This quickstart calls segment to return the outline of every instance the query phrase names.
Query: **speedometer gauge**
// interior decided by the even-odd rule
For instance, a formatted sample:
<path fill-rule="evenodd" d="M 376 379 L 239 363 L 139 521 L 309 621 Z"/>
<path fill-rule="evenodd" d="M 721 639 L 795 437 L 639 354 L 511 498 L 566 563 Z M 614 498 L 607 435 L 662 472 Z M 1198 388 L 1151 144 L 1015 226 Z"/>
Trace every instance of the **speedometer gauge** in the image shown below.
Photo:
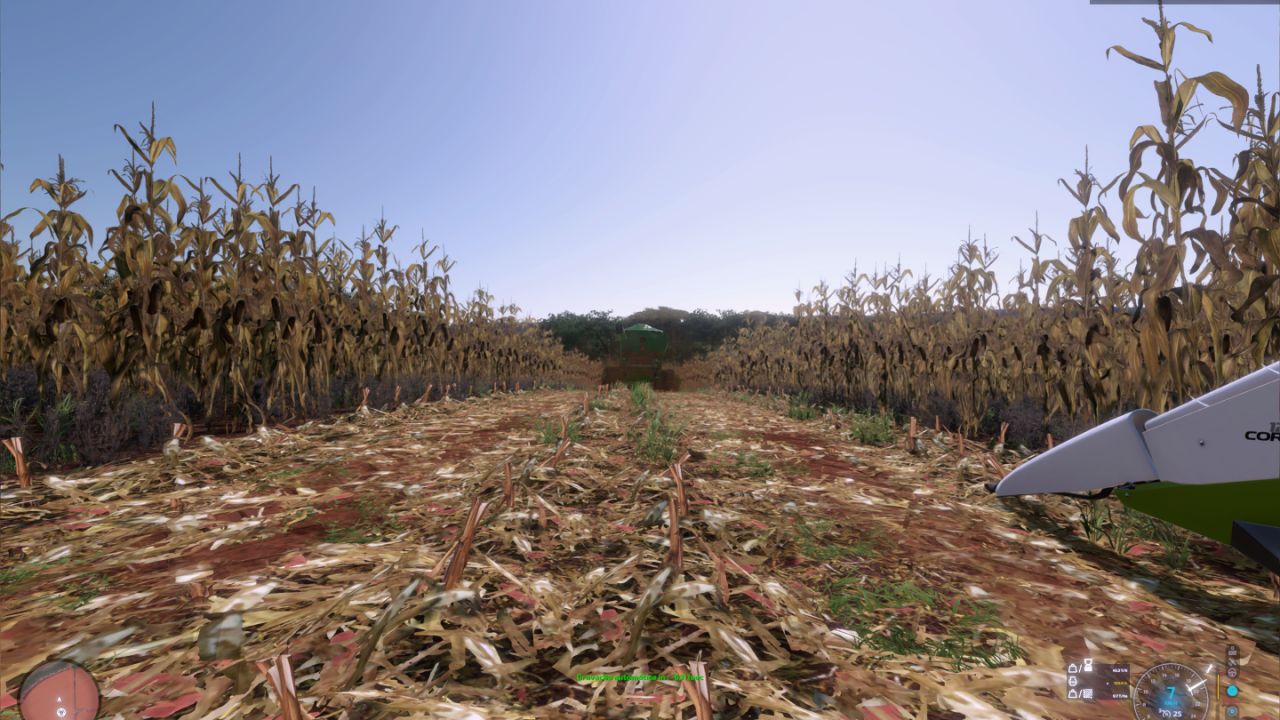
<path fill-rule="evenodd" d="M 1209 696 L 1206 679 L 1191 667 L 1177 663 L 1163 663 L 1147 669 L 1136 683 L 1132 697 L 1134 713 L 1137 720 L 1203 720 L 1208 716 Z"/>

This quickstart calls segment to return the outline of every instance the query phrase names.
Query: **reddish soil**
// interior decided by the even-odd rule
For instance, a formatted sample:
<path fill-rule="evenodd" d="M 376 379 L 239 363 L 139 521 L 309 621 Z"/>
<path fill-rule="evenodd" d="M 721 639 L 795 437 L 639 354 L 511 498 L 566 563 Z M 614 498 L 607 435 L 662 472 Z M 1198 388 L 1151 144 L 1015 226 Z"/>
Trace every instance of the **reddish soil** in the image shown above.
<path fill-rule="evenodd" d="M 782 443 L 794 448 L 826 447 L 829 442 L 810 434 L 795 432 L 772 431 L 760 433 L 760 439 L 765 443 Z"/>
<path fill-rule="evenodd" d="M 856 466 L 839 458 L 827 455 L 812 457 L 807 456 L 802 458 L 808 473 L 818 477 L 848 477 L 858 479 L 865 477 L 860 469 Z"/>
<path fill-rule="evenodd" d="M 443 439 L 445 449 L 439 460 L 445 463 L 454 463 L 469 458 L 477 453 L 491 447 L 500 441 L 509 437 L 514 430 L 528 429 L 529 419 L 511 417 L 496 423 L 490 427 L 467 431 L 447 434 Z"/>
<path fill-rule="evenodd" d="M 795 421 L 772 409 L 706 394 L 663 395 L 660 403 L 687 429 L 683 443 L 700 449 L 684 467 L 691 511 L 683 562 L 687 578 L 718 583 L 714 552 L 724 559 L 725 598 L 693 601 L 694 619 L 676 623 L 655 615 L 643 630 L 646 647 L 674 647 L 690 658 L 705 652 L 723 681 L 713 686 L 713 701 L 727 714 L 763 695 L 807 707 L 819 691 L 841 704 L 821 717 L 993 718 L 1018 716 L 1076 720 L 1129 717 L 1126 707 L 1065 704 L 1061 691 L 1062 659 L 1094 652 L 1101 632 L 1128 647 L 1100 651 L 1140 667 L 1167 658 L 1198 659 L 1232 641 L 1254 656 L 1248 670 L 1264 690 L 1276 681 L 1274 639 L 1273 603 L 1259 593 L 1255 575 L 1232 572 L 1232 560 L 1194 548 L 1192 567 L 1175 573 L 1150 560 L 1159 548 L 1118 553 L 1087 542 L 1050 518 L 1033 518 L 990 498 L 940 457 L 858 445 L 822 420 Z M 185 637 L 206 623 L 209 604 L 256 582 L 279 585 L 267 602 L 270 613 L 308 612 L 322 594 L 358 575 L 370 577 L 365 594 L 298 636 L 292 624 L 273 621 L 252 627 L 245 656 L 267 657 L 293 646 L 324 661 L 320 679 L 300 673 L 304 697 L 339 697 L 329 679 L 351 670 L 332 654 L 341 643 L 368 637 L 376 610 L 449 551 L 473 496 L 496 497 L 504 454 L 542 460 L 554 450 L 532 440 L 532 424 L 580 407 L 580 393 L 484 399 L 382 423 L 340 435 L 349 452 L 292 451 L 246 442 L 233 447 L 243 462 L 200 448 L 207 485 L 177 489 L 159 473 L 149 509 L 143 493 L 101 504 L 48 496 L 35 525 L 12 528 L 21 555 L 2 569 L 68 541 L 80 544 L 71 560 L 41 569 L 0 596 L 0 648 L 9 667 L 52 654 L 71 636 L 106 633 L 126 624 L 138 628 L 128 644 Z M 545 520 L 509 526 L 531 543 L 527 551 L 508 541 L 501 526 L 481 527 L 472 547 L 473 561 L 493 560 L 509 577 L 467 567 L 465 582 L 489 587 L 485 603 L 449 616 L 469 633 L 486 623 L 516 622 L 509 644 L 495 632 L 484 636 L 530 680 L 497 687 L 471 659 L 448 679 L 450 702 L 505 704 L 497 718 L 528 718 L 530 708 L 570 695 L 585 703 L 590 695 L 552 666 L 573 636 L 534 626 L 550 604 L 573 598 L 568 625 L 590 622 L 605 645 L 629 638 L 632 600 L 581 580 L 636 553 L 648 564 L 635 574 L 637 592 L 668 552 L 654 543 L 667 533 L 642 521 L 670 485 L 651 476 L 657 469 L 632 457 L 626 432 L 635 419 L 624 399 L 594 414 L 557 468 L 518 482 L 516 509 Z M 896 658 L 823 638 L 823 618 L 803 632 L 777 634 L 774 623 L 831 614 L 836 583 L 855 581 L 870 588 L 908 581 L 951 603 L 990 598 L 1002 627 L 1031 653 L 1022 665 L 951 671 L 927 658 Z M 201 698 L 188 682 L 147 685 L 138 678 L 183 671 L 194 653 L 186 640 L 94 665 L 105 686 L 132 690 L 105 700 L 123 717 L 203 715 L 226 700 L 229 679 L 207 664 L 192 670 Z M 393 516 L 410 529 L 391 548 L 417 563 L 370 574 L 386 547 L 325 549 L 325 566 L 297 564 L 315 557 L 331 526 L 347 527 Z M 774 678 L 765 677 L 708 644 L 704 622 L 726 611 L 752 628 L 735 630 L 755 655 L 791 659 Z M 940 637 L 949 630 L 926 604 L 883 608 L 877 621 Z M 379 673 L 424 651 L 420 637 L 397 631 L 379 640 L 370 667 Z M 743 477 L 746 469 L 718 462 L 739 453 L 744 439 L 777 472 L 766 478 Z M 226 718 L 253 718 L 276 712 L 265 684 Z M 719 530 L 699 521 L 704 508 L 738 516 Z M 67 610 L 76 589 L 99 593 L 105 602 Z M 172 521 L 192 511 L 212 513 L 204 522 L 151 525 L 158 514 Z M 208 569 L 211 576 L 180 586 L 174 575 Z M 392 700 L 382 684 L 368 680 L 360 692 Z M 258 500 L 244 506 L 225 503 L 229 489 Z M 406 672 L 424 687 L 432 660 Z M 331 719 L 353 708 L 334 704 L 312 716 Z M 866 698 L 894 701 L 875 713 L 857 704 Z M 533 491 L 554 504 L 554 512 L 530 499 Z M 418 485 L 409 493 L 386 487 L 401 482 Z M 539 717 L 569 717 L 559 705 Z M 1244 638 L 1241 627 L 1265 638 L 1256 644 Z M 648 484 L 635 485 L 644 468 L 651 472 Z M 187 510 L 170 508 L 171 497 L 180 497 Z M 299 432 L 298 443 L 320 444 Z"/>
<path fill-rule="evenodd" d="M 360 516 L 355 510 L 341 509 L 319 514 L 296 525 L 284 533 L 233 545 L 223 545 L 214 550 L 206 546 L 179 557 L 133 565 L 136 572 L 151 574 L 169 574 L 181 570 L 209 569 L 213 571 L 213 580 L 245 575 L 272 565 L 273 561 L 283 557 L 288 551 L 310 546 L 321 541 L 330 525 L 346 526 L 357 520 Z"/>

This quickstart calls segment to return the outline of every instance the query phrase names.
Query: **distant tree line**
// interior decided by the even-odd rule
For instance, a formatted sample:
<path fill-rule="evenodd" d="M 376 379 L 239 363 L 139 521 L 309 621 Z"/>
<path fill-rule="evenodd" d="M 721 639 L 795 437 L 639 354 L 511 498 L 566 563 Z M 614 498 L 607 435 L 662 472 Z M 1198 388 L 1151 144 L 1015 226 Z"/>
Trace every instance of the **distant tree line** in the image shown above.
<path fill-rule="evenodd" d="M 759 325 L 795 324 L 795 319 L 792 315 L 754 311 L 721 311 L 714 313 L 703 310 L 687 311 L 663 306 L 658 308 L 650 308 L 625 316 L 618 316 L 609 311 L 593 311 L 583 314 L 564 312 L 552 315 L 541 321 L 541 326 L 560 340 L 566 350 L 576 350 L 595 360 L 604 359 L 616 350 L 616 341 L 622 329 L 636 323 L 644 323 L 665 331 L 669 341 L 668 358 L 676 363 L 702 356 L 736 335 L 743 328 Z"/>

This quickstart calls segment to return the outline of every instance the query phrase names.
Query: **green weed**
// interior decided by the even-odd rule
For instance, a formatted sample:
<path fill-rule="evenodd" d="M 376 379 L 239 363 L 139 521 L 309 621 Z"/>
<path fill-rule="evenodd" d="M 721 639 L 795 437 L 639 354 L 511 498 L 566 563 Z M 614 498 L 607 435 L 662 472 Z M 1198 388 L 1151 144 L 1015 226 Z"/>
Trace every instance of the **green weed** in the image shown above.
<path fill-rule="evenodd" d="M 819 413 L 818 409 L 809 403 L 807 394 L 802 393 L 789 399 L 786 414 L 790 418 L 803 421 L 812 419 L 817 417 Z"/>
<path fill-rule="evenodd" d="M 352 525 L 340 525 L 336 523 L 328 523 L 326 527 L 325 542 L 340 543 L 363 544 L 385 540 L 395 535 L 405 528 L 396 520 L 389 506 L 369 498 L 361 498 L 355 503 L 358 517 Z"/>
<path fill-rule="evenodd" d="M 1081 531 L 1090 542 L 1098 543 L 1103 536 L 1102 529 L 1110 514 L 1109 508 L 1102 502 L 1079 500 L 1080 510 L 1080 519 Z"/>
<path fill-rule="evenodd" d="M 711 459 L 704 468 L 704 472 L 718 476 L 727 474 L 736 477 L 766 478 L 774 474 L 774 468 L 769 462 L 749 453 L 736 453 L 731 460 Z"/>
<path fill-rule="evenodd" d="M 23 399 L 17 399 L 13 401 L 10 413 L 6 415 L 0 415 L 0 425 L 6 426 L 9 436 L 30 436 L 30 429 L 33 425 L 39 412 L 39 407 L 34 407 L 30 413 L 23 413 Z"/>
<path fill-rule="evenodd" d="M 1118 510 L 1114 510 L 1112 504 L 1104 501 L 1082 501 L 1080 507 L 1080 524 L 1083 535 L 1089 540 L 1100 545 L 1104 543 L 1117 553 L 1125 554 L 1139 541 L 1155 542 L 1162 547 L 1162 561 L 1173 570 L 1182 570 L 1189 563 L 1191 552 L 1191 537 L 1187 532 L 1170 523 L 1121 505 Z"/>
<path fill-rule="evenodd" d="M 886 581 L 879 585 L 865 584 L 853 578 L 846 577 L 833 582 L 829 605 L 838 618 L 845 620 L 858 620 L 859 616 L 890 608 L 919 607 L 923 609 L 931 608 L 938 603 L 938 595 L 930 589 L 921 587 L 909 580 L 899 581 Z"/>
<path fill-rule="evenodd" d="M 1168 522 L 1125 507 L 1122 515 L 1134 526 L 1133 534 L 1140 539 L 1156 542 L 1162 546 L 1162 558 L 1169 567 L 1176 570 L 1184 569 L 1189 561 L 1191 549 L 1191 535 L 1186 531 Z"/>
<path fill-rule="evenodd" d="M 647 414 L 647 421 L 642 431 L 630 431 L 629 438 L 636 446 L 636 454 L 640 459 L 650 462 L 663 464 L 672 462 L 675 458 L 677 445 L 682 429 L 668 424 L 660 410 Z"/>
<path fill-rule="evenodd" d="M 653 403 L 655 398 L 655 394 L 650 384 L 646 383 L 635 383 L 630 385 L 630 399 L 633 406 L 641 412 L 647 412 Z"/>
<path fill-rule="evenodd" d="M 870 582 L 865 578 L 844 577 L 829 585 L 828 607 L 836 618 L 858 633 L 862 645 L 897 655 L 921 655 L 950 659 L 955 672 L 977 665 L 996 667 L 1009 664 L 1026 655 L 1016 641 L 998 630 L 999 618 L 995 604 L 964 599 L 948 602 L 937 591 L 920 586 L 910 580 Z M 927 626 L 932 630 L 942 628 L 941 637 L 928 637 L 919 631 Z"/>
<path fill-rule="evenodd" d="M 1191 551 L 1191 541 L 1188 535 L 1181 533 L 1176 537 L 1161 541 L 1163 548 L 1162 559 L 1171 569 L 1180 570 L 1186 568 L 1189 563 Z"/>
<path fill-rule="evenodd" d="M 74 610 L 90 602 L 97 597 L 108 587 L 110 580 L 109 576 L 95 572 L 87 575 L 84 580 L 75 587 L 66 595 L 57 602 L 58 606 L 66 610 Z"/>
<path fill-rule="evenodd" d="M 895 424 L 892 416 L 887 414 L 871 414 L 852 412 L 848 416 L 851 437 L 864 445 L 891 445 L 895 439 Z"/>
<path fill-rule="evenodd" d="M 741 472 L 745 472 L 749 477 L 756 478 L 764 478 L 772 476 L 774 472 L 774 468 L 770 463 L 751 454 L 746 454 L 740 453 L 736 455 L 736 468 Z"/>
<path fill-rule="evenodd" d="M 994 668 L 1011 664 L 1026 656 L 1025 650 L 1012 638 L 1002 634 L 991 638 L 983 638 L 980 631 L 966 632 L 959 628 L 955 628 L 941 640 L 932 642 L 927 652 L 930 656 L 951 659 L 953 672 L 959 672 L 977 665 Z"/>
<path fill-rule="evenodd" d="M 43 570 L 72 563 L 72 559 L 68 556 L 49 562 L 29 562 L 4 570 L 0 570 L 0 596 L 14 593 L 26 582 Z"/>
<path fill-rule="evenodd" d="M 73 429 L 76 412 L 75 402 L 71 394 L 64 394 L 53 407 L 54 413 L 51 419 L 46 418 L 40 421 L 42 435 L 55 443 L 49 460 L 56 464 L 79 464 L 80 456 L 73 445 L 61 440 L 71 435 Z"/>
<path fill-rule="evenodd" d="M 537 420 L 535 429 L 540 441 L 545 444 L 558 444 L 561 439 L 561 426 L 559 421 Z M 580 421 L 570 421 L 567 425 L 566 434 L 569 440 L 575 443 L 580 442 L 581 426 Z"/>
<path fill-rule="evenodd" d="M 818 521 L 810 523 L 799 520 L 796 524 L 796 542 L 801 552 L 812 560 L 825 563 L 844 558 L 869 558 L 879 554 L 877 537 L 872 534 L 850 545 L 831 541 L 825 537 L 832 527 L 831 521 Z"/>
<path fill-rule="evenodd" d="M 252 481 L 255 485 L 262 486 L 268 486 L 273 484 L 278 481 L 286 479 L 306 472 L 311 468 L 303 467 L 292 467 L 275 471 L 254 479 Z"/>
<path fill-rule="evenodd" d="M 10 594 L 14 592 L 26 581 L 44 568 L 39 565 L 28 564 L 15 567 L 10 569 L 0 570 L 0 595 Z"/>

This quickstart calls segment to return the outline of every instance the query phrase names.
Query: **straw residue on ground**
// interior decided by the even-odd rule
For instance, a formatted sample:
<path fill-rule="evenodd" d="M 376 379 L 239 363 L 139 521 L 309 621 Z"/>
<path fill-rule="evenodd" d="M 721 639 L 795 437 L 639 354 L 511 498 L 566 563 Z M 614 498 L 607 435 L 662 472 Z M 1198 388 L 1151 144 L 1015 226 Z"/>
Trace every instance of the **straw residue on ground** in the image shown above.
<path fill-rule="evenodd" d="M 73 658 L 97 674 L 107 717 L 340 717 L 1128 718 L 1127 704 L 1065 701 L 1065 665 L 1082 655 L 1144 667 L 1161 660 L 1215 662 L 1228 642 L 1244 651 L 1244 716 L 1275 710 L 1280 680 L 1275 599 L 1265 577 L 1229 550 L 1197 544 L 1184 568 L 1172 570 L 1137 543 L 1122 554 L 1090 542 L 1075 531 L 1077 507 L 1062 501 L 999 502 L 982 491 L 982 482 L 1018 459 L 921 428 L 914 448 L 859 445 L 838 415 L 795 421 L 773 402 L 713 393 L 632 396 L 619 388 L 598 396 L 566 391 L 521 392 L 355 413 L 331 422 L 169 443 L 162 455 L 58 477 L 39 476 L 30 491 L 4 485 L 0 591 L 0 703 L 11 706 L 19 678 L 46 658 Z M 579 680 L 579 675 L 680 675 L 703 680 Z"/>

